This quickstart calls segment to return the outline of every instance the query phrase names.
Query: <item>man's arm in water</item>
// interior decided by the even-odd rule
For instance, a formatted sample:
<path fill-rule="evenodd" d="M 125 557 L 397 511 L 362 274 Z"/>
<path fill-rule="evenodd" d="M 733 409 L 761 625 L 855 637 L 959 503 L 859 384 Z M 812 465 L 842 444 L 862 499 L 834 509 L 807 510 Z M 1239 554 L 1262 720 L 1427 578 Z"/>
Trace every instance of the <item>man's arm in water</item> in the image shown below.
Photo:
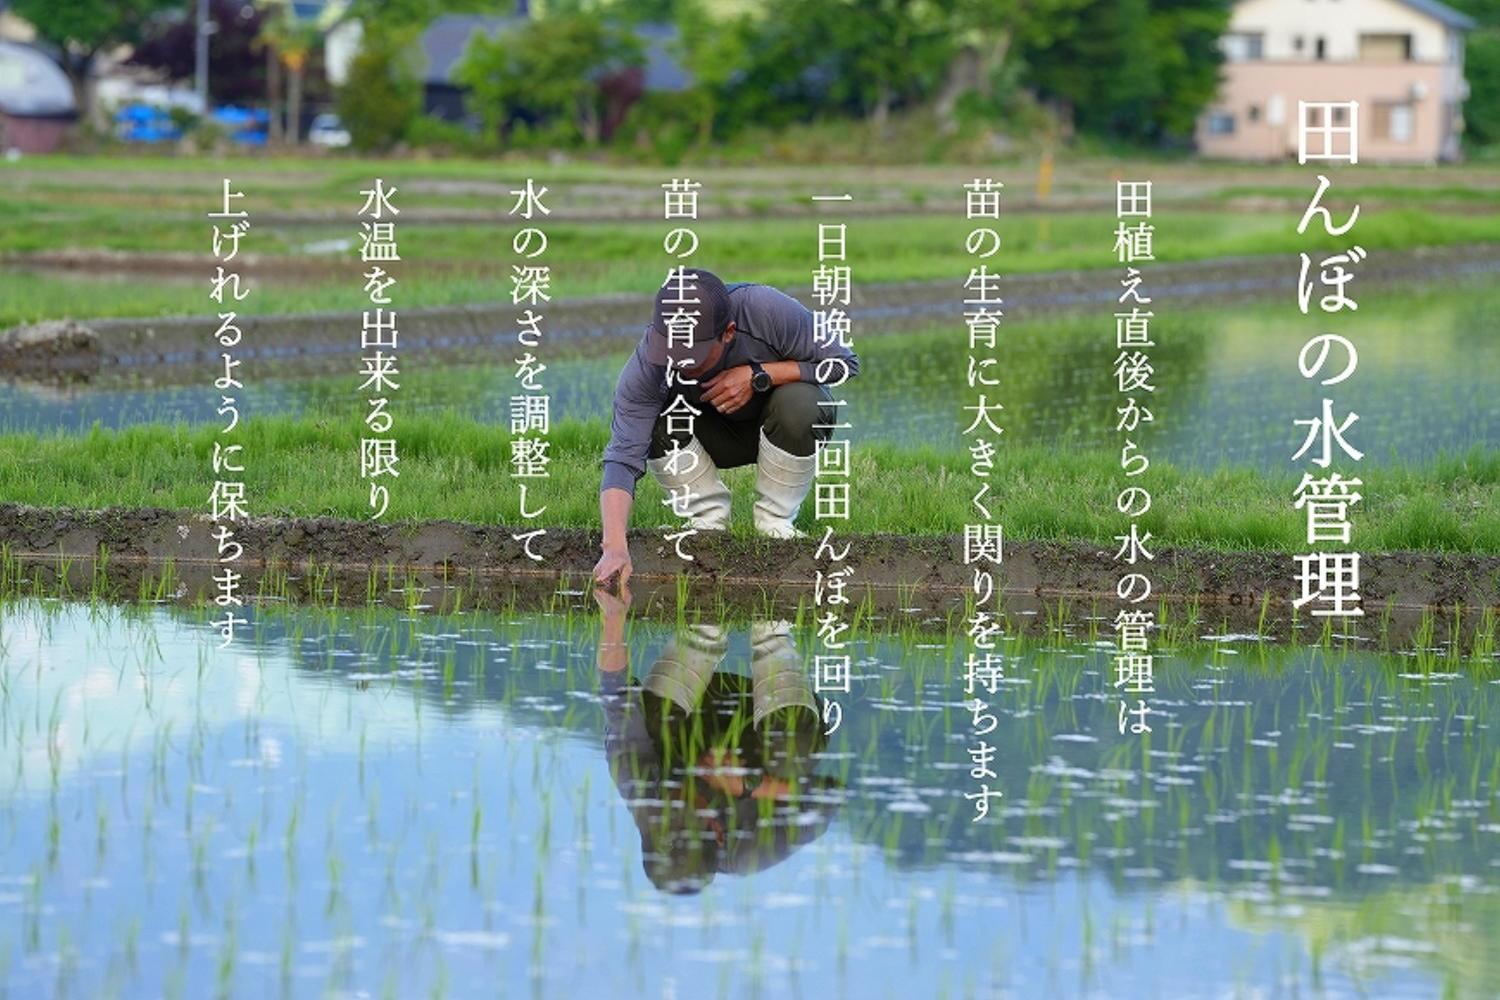
<path fill-rule="evenodd" d="M 597 651 L 597 667 L 604 674 L 618 675 L 607 688 L 607 694 L 617 694 L 623 683 L 628 662 L 625 635 L 626 614 L 631 600 L 628 588 L 621 587 L 618 595 L 595 591 L 595 598 L 601 610 L 600 634 Z"/>
<path fill-rule="evenodd" d="M 603 584 L 617 573 L 622 587 L 627 583 L 632 569 L 626 536 L 636 482 L 645 472 L 652 434 L 666 395 L 665 366 L 651 364 L 643 358 L 644 341 L 622 369 L 615 389 L 610 441 L 604 452 L 600 500 L 602 534 L 601 557 L 593 571 L 596 582 Z"/>
<path fill-rule="evenodd" d="M 615 487 L 607 487 L 600 492 L 600 505 L 603 540 L 601 557 L 593 571 L 596 582 L 603 584 L 608 582 L 611 576 L 619 574 L 618 586 L 622 591 L 628 582 L 632 567 L 626 536 L 634 496 L 627 490 Z"/>

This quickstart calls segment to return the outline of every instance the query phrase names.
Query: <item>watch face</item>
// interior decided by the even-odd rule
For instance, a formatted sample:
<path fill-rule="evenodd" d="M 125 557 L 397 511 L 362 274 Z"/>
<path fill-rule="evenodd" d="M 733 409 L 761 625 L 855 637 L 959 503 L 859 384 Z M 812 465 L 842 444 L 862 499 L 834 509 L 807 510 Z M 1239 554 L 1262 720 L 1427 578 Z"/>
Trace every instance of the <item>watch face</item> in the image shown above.
<path fill-rule="evenodd" d="M 771 387 L 771 378 L 768 372 L 761 371 L 753 374 L 752 379 L 752 387 L 755 391 L 762 392 L 769 390 Z"/>

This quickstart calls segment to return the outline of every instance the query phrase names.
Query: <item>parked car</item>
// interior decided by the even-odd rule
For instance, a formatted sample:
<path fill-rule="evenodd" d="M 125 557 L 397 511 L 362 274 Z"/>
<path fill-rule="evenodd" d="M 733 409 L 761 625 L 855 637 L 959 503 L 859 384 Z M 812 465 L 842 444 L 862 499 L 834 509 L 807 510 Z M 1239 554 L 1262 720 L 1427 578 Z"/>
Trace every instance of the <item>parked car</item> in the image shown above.
<path fill-rule="evenodd" d="M 338 115 L 333 113 L 320 113 L 312 120 L 308 134 L 308 143 L 327 148 L 340 148 L 348 146 L 352 138 Z"/>

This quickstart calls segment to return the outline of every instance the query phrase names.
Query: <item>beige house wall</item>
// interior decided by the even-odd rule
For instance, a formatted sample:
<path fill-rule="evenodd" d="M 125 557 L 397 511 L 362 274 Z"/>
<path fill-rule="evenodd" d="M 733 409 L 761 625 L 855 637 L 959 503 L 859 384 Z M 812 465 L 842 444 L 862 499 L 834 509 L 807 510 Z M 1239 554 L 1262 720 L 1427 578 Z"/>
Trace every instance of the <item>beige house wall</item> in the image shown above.
<path fill-rule="evenodd" d="M 1296 156 L 1298 100 L 1343 102 L 1358 100 L 1359 157 L 1363 161 L 1434 162 L 1453 154 L 1442 85 L 1445 67 L 1437 63 L 1363 64 L 1253 61 L 1226 64 L 1220 95 L 1212 110 L 1234 115 L 1234 132 L 1215 135 L 1208 130 L 1209 116 L 1200 117 L 1196 136 L 1199 150 L 1206 156 L 1243 159 L 1276 160 Z M 1376 137 L 1376 102 L 1410 102 L 1413 109 L 1411 136 L 1406 142 Z"/>

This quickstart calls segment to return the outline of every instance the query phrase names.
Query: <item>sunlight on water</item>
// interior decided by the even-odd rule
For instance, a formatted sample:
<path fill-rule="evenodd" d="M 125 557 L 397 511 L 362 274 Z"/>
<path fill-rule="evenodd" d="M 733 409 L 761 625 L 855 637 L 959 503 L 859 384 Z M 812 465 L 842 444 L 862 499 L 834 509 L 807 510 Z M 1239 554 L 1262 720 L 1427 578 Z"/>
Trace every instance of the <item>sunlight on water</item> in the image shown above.
<path fill-rule="evenodd" d="M 1308 331 L 1287 302 L 1256 302 L 1210 307 L 1174 305 L 1153 322 L 1156 399 L 1161 458 L 1199 468 L 1228 464 L 1283 468 L 1301 441 L 1293 418 L 1318 406 L 1319 387 L 1296 376 L 1295 359 Z M 1455 452 L 1500 440 L 1500 400 L 1494 393 L 1492 372 L 1500 367 L 1500 287 L 1469 281 L 1455 294 L 1426 291 L 1372 293 L 1360 317 L 1360 379 L 1342 387 L 1341 401 L 1359 413 L 1369 462 L 1421 462 L 1444 450 Z M 1004 379 L 1007 433 L 1019 442 L 1108 448 L 1113 444 L 1117 391 L 1110 373 L 1114 343 L 1107 335 L 1108 311 L 1013 323 L 1006 334 Z M 966 358 L 960 313 L 945 328 L 941 317 L 925 320 L 912 335 L 874 335 L 861 343 L 862 372 L 843 392 L 858 416 L 850 436 L 855 440 L 961 448 L 959 398 L 963 390 Z M 0 430 L 42 429 L 85 430 L 97 421 L 106 428 L 153 421 L 203 421 L 215 408 L 209 385 L 68 390 L 0 384 Z M 488 354 L 480 365 L 429 368 L 403 383 L 403 401 L 408 412 L 458 407 L 467 416 L 504 427 L 509 420 L 509 377 Z M 623 354 L 600 358 L 550 360 L 554 412 L 560 419 L 607 420 Z M 248 397 L 256 413 L 354 412 L 349 381 L 344 376 L 294 380 L 258 379 Z M 1422 330 L 1420 350 L 1410 342 L 1413 329 Z"/>
<path fill-rule="evenodd" d="M 1105 651 L 1080 642 L 1014 641 L 1008 655 L 995 767 L 1006 798 L 985 823 L 973 823 L 960 651 L 933 640 L 863 639 L 842 729 L 826 742 L 806 724 L 805 637 L 765 621 L 677 628 L 636 619 L 625 664 L 596 656 L 597 623 L 585 615 L 411 617 L 387 610 L 260 612 L 251 639 L 221 651 L 203 612 L 24 601 L 0 606 L 5 761 L 0 979 L 17 995 L 489 995 L 529 980 L 535 995 L 568 997 L 620 992 L 651 996 L 1180 995 L 1485 996 L 1500 992 L 1500 740 L 1492 716 L 1500 685 L 1472 669 L 1425 675 L 1401 658 L 1226 641 L 1159 658 L 1155 704 L 1167 715 L 1148 743 L 1116 735 Z"/>

